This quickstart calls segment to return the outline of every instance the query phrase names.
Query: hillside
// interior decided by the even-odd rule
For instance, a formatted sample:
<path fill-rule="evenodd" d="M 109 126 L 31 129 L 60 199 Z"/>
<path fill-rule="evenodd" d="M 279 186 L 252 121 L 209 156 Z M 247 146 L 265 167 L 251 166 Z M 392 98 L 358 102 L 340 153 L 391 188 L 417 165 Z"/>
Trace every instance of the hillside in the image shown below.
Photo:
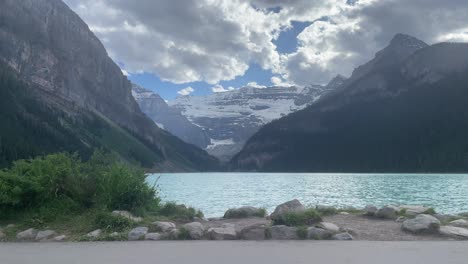
<path fill-rule="evenodd" d="M 231 162 L 232 170 L 325 172 L 468 172 L 468 140 L 466 136 L 468 132 L 468 106 L 466 99 L 468 95 L 468 44 L 444 43 L 429 46 L 410 36 L 397 35 L 388 47 L 377 54 L 374 60 L 358 68 L 342 86 L 306 109 L 267 125 L 249 140 L 245 147 Z"/>
<path fill-rule="evenodd" d="M 8 95 L 0 99 L 2 105 L 9 105 L 2 117 L 19 129 L 2 130 L 2 163 L 6 164 L 15 159 L 64 150 L 88 153 L 91 148 L 100 147 L 117 152 L 126 159 L 140 163 L 149 169 L 177 171 L 196 170 L 209 170 L 217 168 L 217 160 L 195 146 L 188 144 L 157 127 L 139 108 L 131 93 L 131 85 L 118 66 L 112 61 L 101 43 L 82 20 L 60 0 L 31 0 L 19 1 L 8 0 L 0 2 L 0 60 L 5 77 L 2 81 L 2 91 Z M 22 87 L 22 92 L 14 87 Z"/>

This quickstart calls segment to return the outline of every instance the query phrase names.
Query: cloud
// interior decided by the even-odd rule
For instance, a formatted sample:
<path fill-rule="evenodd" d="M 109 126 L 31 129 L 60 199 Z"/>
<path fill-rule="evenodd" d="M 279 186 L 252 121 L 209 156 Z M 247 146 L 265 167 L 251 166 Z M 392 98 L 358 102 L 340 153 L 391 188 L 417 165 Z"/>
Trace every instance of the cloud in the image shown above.
<path fill-rule="evenodd" d="M 277 76 L 273 76 L 271 79 L 271 81 L 274 86 L 287 87 L 293 86 L 293 84 L 287 82 L 281 77 Z"/>
<path fill-rule="evenodd" d="M 185 96 L 189 95 L 195 91 L 196 90 L 191 87 L 187 87 L 183 89 L 178 91 L 177 93 L 180 95 Z"/>
<path fill-rule="evenodd" d="M 212 87 L 212 92 L 216 93 L 220 93 L 234 90 L 236 89 L 233 87 L 228 87 L 227 89 L 222 86 L 223 85 L 218 84 Z"/>
<path fill-rule="evenodd" d="M 253 88 L 262 89 L 267 88 L 267 86 L 261 85 L 260 85 L 256 82 L 250 82 L 245 86 Z"/>
<path fill-rule="evenodd" d="M 337 0 L 190 0 L 182 1 L 160 0 L 141 0 L 137 1 L 119 0 L 65 0 L 88 24 L 101 40 L 114 60 L 122 64 L 130 74 L 143 72 L 154 73 L 163 80 L 178 83 L 203 81 L 214 85 L 224 80 L 231 80 L 245 74 L 251 64 L 257 64 L 266 70 L 271 70 L 275 77 L 280 77 L 286 83 L 305 85 L 312 83 L 327 83 L 335 74 L 350 75 L 355 67 L 371 59 L 377 51 L 385 47 L 396 33 L 404 33 L 412 35 L 430 43 L 441 41 L 468 41 L 466 21 L 468 6 L 465 0 L 359 0 L 355 1 Z M 282 32 L 290 28 L 292 21 L 308 22 L 312 24 L 297 35 L 297 50 L 288 54 L 279 54 L 275 42 Z"/>

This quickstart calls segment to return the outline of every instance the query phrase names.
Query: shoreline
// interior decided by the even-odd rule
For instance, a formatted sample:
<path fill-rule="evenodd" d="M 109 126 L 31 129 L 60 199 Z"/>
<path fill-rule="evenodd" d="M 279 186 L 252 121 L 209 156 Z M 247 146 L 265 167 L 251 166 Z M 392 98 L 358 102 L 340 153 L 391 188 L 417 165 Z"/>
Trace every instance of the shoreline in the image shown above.
<path fill-rule="evenodd" d="M 208 219 L 196 216 L 182 221 L 163 219 L 155 221 L 137 217 L 126 211 L 117 211 L 111 212 L 117 220 L 122 219 L 133 222 L 130 228 L 119 232 L 110 228 L 105 230 L 101 229 L 91 230 L 87 233 L 81 234 L 60 233 L 53 230 L 39 230 L 34 228 L 22 229 L 12 229 L 15 225 L 10 225 L 0 229 L 0 239 L 9 242 L 64 242 L 73 241 L 77 242 L 96 241 L 132 241 L 149 240 L 153 241 L 188 240 L 244 240 L 257 241 L 280 240 L 284 241 L 297 240 L 330 240 L 391 241 L 435 241 L 468 240 L 468 212 L 457 215 L 438 214 L 434 209 L 422 206 L 396 206 L 390 205 L 379 208 L 369 205 L 361 209 L 352 208 L 340 209 L 328 206 L 317 206 L 313 208 L 307 208 L 297 200 L 292 200 L 276 207 L 275 211 L 268 215 L 265 209 L 250 207 L 244 207 L 227 210 L 223 217 L 213 218 Z"/>

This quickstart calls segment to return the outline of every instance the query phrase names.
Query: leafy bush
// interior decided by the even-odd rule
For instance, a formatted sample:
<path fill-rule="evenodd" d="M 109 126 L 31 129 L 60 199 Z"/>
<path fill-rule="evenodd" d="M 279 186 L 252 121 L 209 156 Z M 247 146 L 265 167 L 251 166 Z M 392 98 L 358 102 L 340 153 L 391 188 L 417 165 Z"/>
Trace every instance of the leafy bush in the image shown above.
<path fill-rule="evenodd" d="M 424 213 L 424 214 L 435 215 L 436 213 L 435 209 L 434 208 L 431 208 L 427 209 Z"/>
<path fill-rule="evenodd" d="M 299 239 L 300 239 L 304 240 L 308 238 L 308 230 L 307 226 L 300 226 L 298 227 L 297 228 L 296 233 Z"/>
<path fill-rule="evenodd" d="M 111 213 L 105 212 L 99 212 L 95 217 L 94 224 L 95 222 L 95 228 L 97 228 L 109 231 L 114 231 L 121 232 L 132 227 L 134 222 L 127 218 L 120 216 L 112 215 Z"/>
<path fill-rule="evenodd" d="M 84 162 L 75 154 L 69 154 L 63 153 L 50 155 L 29 160 L 16 161 L 10 169 L 0 171 L 0 211 L 4 212 L 1 217 L 13 216 L 26 212 L 33 212 L 44 218 L 53 217 L 62 214 L 78 213 L 83 210 L 93 208 L 106 211 L 117 210 L 126 210 L 141 214 L 147 210 L 153 210 L 159 206 L 156 187 L 147 185 L 145 173 L 140 169 L 129 165 L 123 162 L 115 155 L 105 153 L 97 150 L 88 161 Z"/>
<path fill-rule="evenodd" d="M 287 213 L 278 218 L 273 221 L 274 225 L 300 226 L 306 226 L 314 224 L 321 221 L 321 217 L 319 213 L 314 209 L 308 209 L 302 212 L 295 212 Z"/>
<path fill-rule="evenodd" d="M 160 216 L 164 216 L 170 218 L 183 221 L 191 221 L 196 217 L 203 218 L 204 216 L 202 212 L 191 207 L 187 207 L 184 205 L 178 204 L 174 202 L 168 202 L 163 205 L 157 210 L 156 214 Z"/>

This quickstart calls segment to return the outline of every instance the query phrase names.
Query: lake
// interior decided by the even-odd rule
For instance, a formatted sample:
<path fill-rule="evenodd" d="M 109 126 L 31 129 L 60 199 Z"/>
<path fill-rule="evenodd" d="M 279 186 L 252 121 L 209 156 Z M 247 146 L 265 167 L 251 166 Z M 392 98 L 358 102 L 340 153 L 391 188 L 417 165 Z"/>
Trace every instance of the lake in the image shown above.
<path fill-rule="evenodd" d="M 150 183 L 158 182 L 160 190 L 160 195 L 163 201 L 173 201 L 195 207 L 203 211 L 206 217 L 213 217 L 222 216 L 227 209 L 246 205 L 265 208 L 270 212 L 278 205 L 292 199 L 299 199 L 304 205 L 313 206 L 318 204 L 339 207 L 352 206 L 360 208 L 368 204 L 379 206 L 390 204 L 423 205 L 435 208 L 437 212 L 450 213 L 468 212 L 468 175 L 464 174 L 328 174 L 306 173 L 182 173 L 178 174 L 154 174 L 147 178 Z"/>

